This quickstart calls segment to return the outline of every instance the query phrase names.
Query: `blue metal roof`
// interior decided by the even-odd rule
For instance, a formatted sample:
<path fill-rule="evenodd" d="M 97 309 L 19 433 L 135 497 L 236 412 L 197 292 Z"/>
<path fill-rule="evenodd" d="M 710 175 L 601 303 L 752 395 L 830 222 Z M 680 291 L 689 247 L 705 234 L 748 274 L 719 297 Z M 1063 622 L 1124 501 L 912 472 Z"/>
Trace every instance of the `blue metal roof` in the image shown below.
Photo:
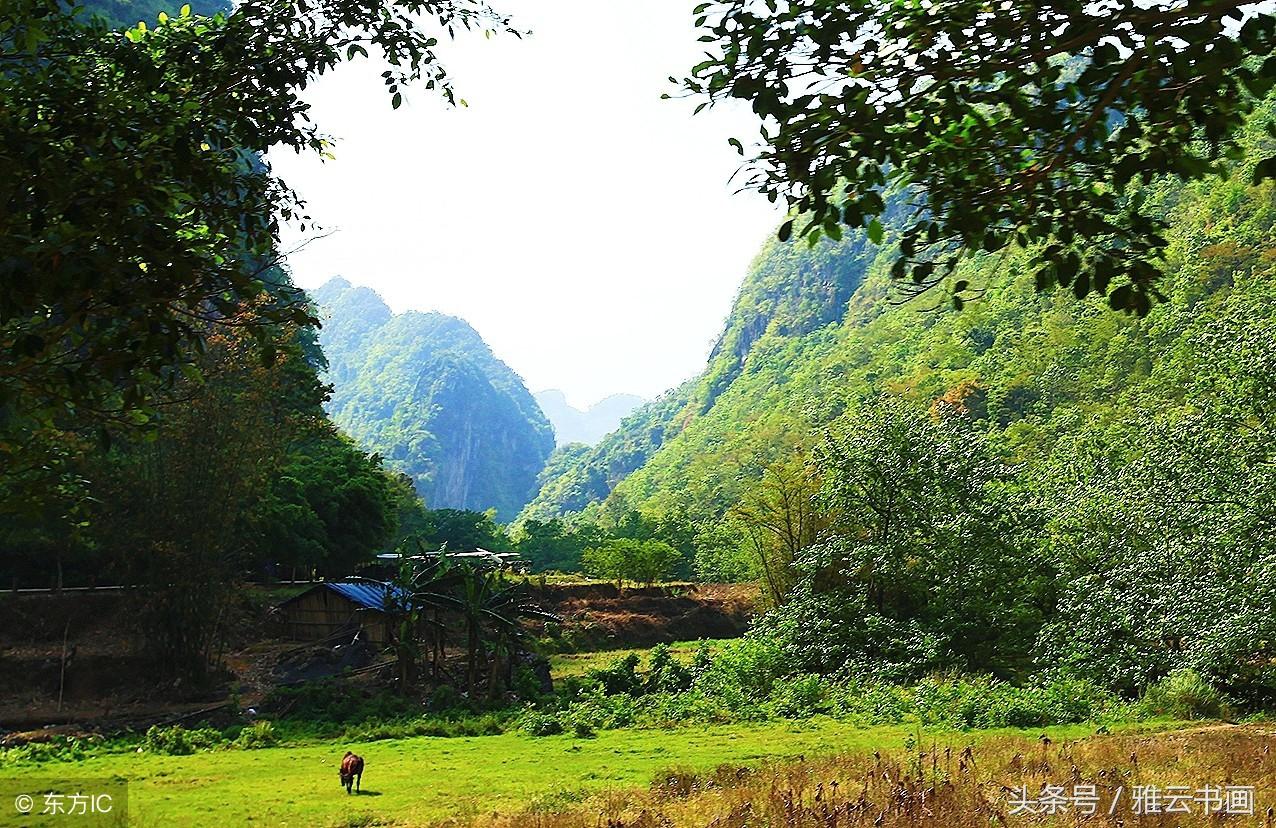
<path fill-rule="evenodd" d="M 381 610 L 385 609 L 385 600 L 387 593 L 406 598 L 407 594 L 403 589 L 397 589 L 386 583 L 369 581 L 358 581 L 356 582 L 328 582 L 322 585 L 351 601 L 367 609 Z"/>

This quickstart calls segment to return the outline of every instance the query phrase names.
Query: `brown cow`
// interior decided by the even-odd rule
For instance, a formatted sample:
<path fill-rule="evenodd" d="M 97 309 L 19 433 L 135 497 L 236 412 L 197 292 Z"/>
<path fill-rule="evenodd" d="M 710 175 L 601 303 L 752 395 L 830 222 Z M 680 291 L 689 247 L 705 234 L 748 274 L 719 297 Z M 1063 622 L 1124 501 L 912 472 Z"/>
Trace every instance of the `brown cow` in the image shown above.
<path fill-rule="evenodd" d="M 341 783 L 350 795 L 352 786 L 358 793 L 364 766 L 363 758 L 351 752 L 347 751 L 341 763 L 339 773 Z"/>

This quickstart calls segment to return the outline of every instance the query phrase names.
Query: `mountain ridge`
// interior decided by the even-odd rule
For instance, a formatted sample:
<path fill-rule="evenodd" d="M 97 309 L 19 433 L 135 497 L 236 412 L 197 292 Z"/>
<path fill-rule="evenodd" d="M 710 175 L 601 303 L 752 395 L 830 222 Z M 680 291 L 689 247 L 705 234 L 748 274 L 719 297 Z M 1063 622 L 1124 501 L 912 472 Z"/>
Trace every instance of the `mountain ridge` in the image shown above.
<path fill-rule="evenodd" d="M 634 509 L 653 515 L 683 513 L 707 520 L 718 519 L 750 489 L 768 465 L 792 453 L 807 455 L 825 428 L 865 400 L 881 393 L 905 397 L 921 405 L 957 404 L 993 435 L 1009 460 L 1041 459 L 1079 428 L 1097 428 L 1132 416 L 1150 399 L 1163 399 L 1166 406 L 1189 405 L 1172 390 L 1190 385 L 1180 373 L 1201 358 L 1191 350 L 1212 321 L 1268 301 L 1274 248 L 1273 187 L 1250 185 L 1247 164 L 1239 164 L 1230 177 L 1185 185 L 1159 180 L 1143 187 L 1143 195 L 1172 223 L 1163 289 L 1167 297 L 1144 320 L 1112 311 L 1101 296 L 1079 301 L 1065 291 L 1037 292 L 1029 251 L 968 255 L 953 277 L 976 287 L 983 297 L 956 311 L 940 290 L 900 303 L 888 272 L 894 253 L 890 221 L 883 246 L 869 245 L 863 231 L 848 231 L 840 241 L 766 242 L 745 278 L 717 342 L 701 374 L 640 408 L 597 445 L 556 467 L 522 515 L 541 519 L 578 513 L 613 521 Z M 1261 127 L 1274 108 L 1269 100 L 1246 131 L 1250 159 L 1266 157 L 1274 144 Z"/>
<path fill-rule="evenodd" d="M 318 338 L 329 363 L 327 377 L 335 387 L 328 408 L 333 420 L 360 444 L 383 455 L 386 460 L 409 475 L 430 508 L 495 509 L 500 520 L 510 520 L 535 493 L 537 477 L 554 446 L 551 426 L 518 375 L 496 356 L 475 329 L 462 319 L 434 312 L 393 313 L 376 292 L 338 277 L 311 292 L 324 323 Z"/>

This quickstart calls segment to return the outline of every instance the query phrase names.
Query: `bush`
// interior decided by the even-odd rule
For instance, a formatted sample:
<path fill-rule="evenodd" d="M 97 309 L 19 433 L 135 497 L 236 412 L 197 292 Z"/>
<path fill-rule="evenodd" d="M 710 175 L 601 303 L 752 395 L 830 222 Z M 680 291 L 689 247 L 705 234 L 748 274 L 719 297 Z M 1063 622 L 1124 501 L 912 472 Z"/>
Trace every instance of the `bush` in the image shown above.
<path fill-rule="evenodd" d="M 562 721 L 555 715 L 532 711 L 523 717 L 520 728 L 531 736 L 549 736 L 564 733 L 564 727 Z"/>
<path fill-rule="evenodd" d="M 800 718 L 820 712 L 827 712 L 826 701 L 830 695 L 830 688 L 827 680 L 820 676 L 812 674 L 806 674 L 779 681 L 773 686 L 769 708 L 773 715 L 788 718 Z"/>
<path fill-rule="evenodd" d="M 199 750 L 205 750 L 226 745 L 227 741 L 221 732 L 211 728 L 187 729 L 177 725 L 167 726 L 155 725 L 148 729 L 143 739 L 142 747 L 149 752 L 171 755 L 187 755 Z"/>
<path fill-rule="evenodd" d="M 664 692 L 669 693 L 680 692 L 690 688 L 692 680 L 692 672 L 673 657 L 672 652 L 667 644 L 659 644 L 651 650 L 650 665 L 645 684 L 646 691 L 650 693 Z"/>
<path fill-rule="evenodd" d="M 781 673 L 781 651 L 775 643 L 764 636 L 751 636 L 730 642 L 711 657 L 706 657 L 707 665 L 702 664 L 699 652 L 693 665 L 696 688 L 710 694 L 721 692 L 737 693 L 741 696 L 756 701 L 763 701 L 770 695 L 774 681 Z"/>
<path fill-rule="evenodd" d="M 304 722 L 320 727 L 320 732 L 335 732 L 342 725 L 389 721 L 419 715 L 422 711 L 420 704 L 401 694 L 388 691 L 373 692 L 339 681 L 310 682 L 294 687 L 280 687 L 271 692 L 262 708 L 277 713 L 276 719 Z"/>
<path fill-rule="evenodd" d="M 1226 697 L 1194 670 L 1181 669 L 1170 672 L 1165 678 L 1148 687 L 1140 703 L 1142 710 L 1150 715 L 1167 715 L 1177 719 L 1217 719 L 1228 718 L 1231 714 L 1231 707 Z"/>
<path fill-rule="evenodd" d="M 246 749 L 252 749 L 268 747 L 274 745 L 277 739 L 273 723 L 265 720 L 255 722 L 241 731 L 235 740 L 237 746 Z"/>
<path fill-rule="evenodd" d="M 441 712 L 454 710 L 463 706 L 465 700 L 457 689 L 448 684 L 440 684 L 431 691 L 426 703 L 426 709 L 435 712 Z"/>
<path fill-rule="evenodd" d="M 625 694 L 630 695 L 642 695 L 644 682 L 636 671 L 641 659 L 634 653 L 629 653 L 606 668 L 591 670 L 587 675 L 587 680 L 600 686 L 607 695 Z"/>
<path fill-rule="evenodd" d="M 40 763 L 54 761 L 76 762 L 104 752 L 116 752 L 132 748 L 121 741 L 108 742 L 98 735 L 68 736 L 55 738 L 45 742 L 34 742 L 7 748 L 0 748 L 0 767 L 27 762 Z"/>
<path fill-rule="evenodd" d="M 986 676 L 965 676 L 948 674 L 929 677 L 911 686 L 877 683 L 852 683 L 830 687 L 829 705 L 834 713 L 859 719 L 867 724 L 895 724 L 911 722 L 956 729 L 1014 727 L 1034 727 L 1131 717 L 1137 712 L 1114 695 L 1089 682 L 1058 679 L 1042 684 L 1020 687 Z"/>

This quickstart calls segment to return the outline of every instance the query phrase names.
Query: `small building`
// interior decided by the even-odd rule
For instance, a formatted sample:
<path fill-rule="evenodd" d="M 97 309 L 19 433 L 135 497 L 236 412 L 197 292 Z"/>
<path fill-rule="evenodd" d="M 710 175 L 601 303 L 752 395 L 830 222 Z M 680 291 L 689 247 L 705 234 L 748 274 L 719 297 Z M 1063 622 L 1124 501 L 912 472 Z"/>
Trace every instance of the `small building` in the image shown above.
<path fill-rule="evenodd" d="M 391 585 L 379 581 L 362 580 L 320 583 L 281 603 L 276 608 L 283 625 L 283 636 L 292 640 L 317 642 L 332 639 L 333 643 L 362 631 L 362 639 L 374 645 L 384 645 L 391 640 L 391 619 L 386 610 L 386 599 L 390 595 Z"/>

